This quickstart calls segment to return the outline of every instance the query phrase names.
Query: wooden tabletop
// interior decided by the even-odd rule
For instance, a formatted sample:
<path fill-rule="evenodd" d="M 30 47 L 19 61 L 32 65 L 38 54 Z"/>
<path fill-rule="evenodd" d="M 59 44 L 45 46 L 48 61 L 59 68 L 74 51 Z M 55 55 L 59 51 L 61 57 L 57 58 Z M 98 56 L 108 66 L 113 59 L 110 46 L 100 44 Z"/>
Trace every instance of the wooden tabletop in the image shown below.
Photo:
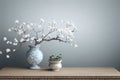
<path fill-rule="evenodd" d="M 66 67 L 68 68 L 63 68 L 59 71 L 51 71 L 46 68 L 44 68 L 37 70 L 33 70 L 25 68 L 19 68 L 5 67 L 6 68 L 2 68 L 0 71 L 0 76 L 72 76 L 76 75 L 81 76 L 104 76 L 102 75 L 107 76 L 116 75 L 120 76 L 120 72 L 115 69 L 116 68 L 108 67 L 81 67 L 77 68 L 79 67 L 70 68 Z"/>
<path fill-rule="evenodd" d="M 17 68 L 5 67 L 6 68 L 2 68 L 0 71 L 0 78 L 3 77 L 9 77 L 13 76 L 16 77 L 14 76 L 21 77 L 26 77 L 24 76 L 28 77 L 32 76 L 30 77 L 47 77 L 45 76 L 49 77 L 53 77 L 54 76 L 59 77 L 63 76 L 61 77 L 66 77 L 66 76 L 70 78 L 73 77 L 83 77 L 87 76 L 92 77 L 98 76 L 101 77 L 99 76 L 104 77 L 110 77 L 108 76 L 115 77 L 119 77 L 120 79 L 120 72 L 115 69 L 116 68 L 108 67 L 65 67 L 63 68 L 59 71 L 51 71 L 45 68 L 43 68 L 39 70 L 33 70 L 25 68 Z"/>

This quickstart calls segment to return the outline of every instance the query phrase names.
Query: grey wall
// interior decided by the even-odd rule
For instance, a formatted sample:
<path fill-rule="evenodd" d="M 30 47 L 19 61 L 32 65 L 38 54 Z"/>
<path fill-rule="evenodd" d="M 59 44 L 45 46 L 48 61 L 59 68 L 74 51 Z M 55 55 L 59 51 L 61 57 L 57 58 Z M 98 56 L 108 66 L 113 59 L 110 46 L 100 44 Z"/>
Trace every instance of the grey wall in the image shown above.
<path fill-rule="evenodd" d="M 57 53 L 62 53 L 63 55 L 63 66 L 67 66 L 71 67 L 76 66 L 76 67 L 81 66 L 112 66 L 117 68 L 120 69 L 120 0 L 0 0 L 0 41 L 1 39 L 0 45 L 0 49 L 5 49 L 6 45 L 3 44 L 2 39 L 3 36 L 7 36 L 11 39 L 13 35 L 8 34 L 7 29 L 12 26 L 14 26 L 14 22 L 17 18 L 18 19 L 22 22 L 27 21 L 38 23 L 41 17 L 42 18 L 46 20 L 62 20 L 60 19 L 67 20 L 72 20 L 77 25 L 78 31 L 75 35 L 76 36 L 75 40 L 76 40 L 79 46 L 78 48 L 74 48 L 67 44 L 56 42 L 53 41 L 48 43 L 47 42 L 42 44 L 41 47 L 42 52 L 43 51 L 44 55 L 44 59 L 42 63 L 41 64 L 42 67 L 47 67 L 48 63 L 48 57 L 50 54 Z M 22 49 L 21 47 L 15 54 L 10 53 L 11 57 L 10 59 L 6 59 L 4 55 L 0 55 L 0 66 L 12 66 L 25 67 L 29 66 L 26 61 L 25 59 L 25 55 L 28 48 L 27 45 L 23 45 Z"/>

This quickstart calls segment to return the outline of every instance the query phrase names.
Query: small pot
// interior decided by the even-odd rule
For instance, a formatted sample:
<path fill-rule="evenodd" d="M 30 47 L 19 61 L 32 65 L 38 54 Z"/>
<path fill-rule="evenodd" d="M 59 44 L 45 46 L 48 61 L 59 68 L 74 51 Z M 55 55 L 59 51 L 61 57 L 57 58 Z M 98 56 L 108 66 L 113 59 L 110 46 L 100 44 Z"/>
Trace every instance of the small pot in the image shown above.
<path fill-rule="evenodd" d="M 62 62 L 61 64 L 62 60 L 59 61 L 49 61 L 49 69 L 53 71 L 60 71 L 60 70 L 62 67 Z"/>

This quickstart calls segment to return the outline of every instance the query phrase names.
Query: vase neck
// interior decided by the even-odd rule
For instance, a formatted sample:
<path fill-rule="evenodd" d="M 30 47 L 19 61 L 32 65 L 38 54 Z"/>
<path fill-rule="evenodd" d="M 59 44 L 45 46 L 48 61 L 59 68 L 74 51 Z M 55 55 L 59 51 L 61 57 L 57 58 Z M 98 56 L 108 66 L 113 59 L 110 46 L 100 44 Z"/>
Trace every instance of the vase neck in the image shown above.
<path fill-rule="evenodd" d="M 40 45 L 34 45 L 36 46 L 29 45 L 29 48 L 40 48 Z"/>
<path fill-rule="evenodd" d="M 34 46 L 37 47 L 39 48 L 41 46 L 39 44 Z"/>

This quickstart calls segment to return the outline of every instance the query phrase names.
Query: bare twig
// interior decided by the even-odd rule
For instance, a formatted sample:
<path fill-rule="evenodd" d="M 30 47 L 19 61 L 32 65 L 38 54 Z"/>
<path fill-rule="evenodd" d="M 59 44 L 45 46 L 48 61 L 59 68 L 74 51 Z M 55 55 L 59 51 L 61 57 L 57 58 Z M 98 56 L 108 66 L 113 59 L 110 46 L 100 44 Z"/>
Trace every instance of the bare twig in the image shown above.
<path fill-rule="evenodd" d="M 67 41 L 60 39 L 58 35 L 56 38 L 47 39 L 43 39 L 42 42 L 44 41 L 48 41 L 57 40 L 58 41 L 67 43 Z"/>

